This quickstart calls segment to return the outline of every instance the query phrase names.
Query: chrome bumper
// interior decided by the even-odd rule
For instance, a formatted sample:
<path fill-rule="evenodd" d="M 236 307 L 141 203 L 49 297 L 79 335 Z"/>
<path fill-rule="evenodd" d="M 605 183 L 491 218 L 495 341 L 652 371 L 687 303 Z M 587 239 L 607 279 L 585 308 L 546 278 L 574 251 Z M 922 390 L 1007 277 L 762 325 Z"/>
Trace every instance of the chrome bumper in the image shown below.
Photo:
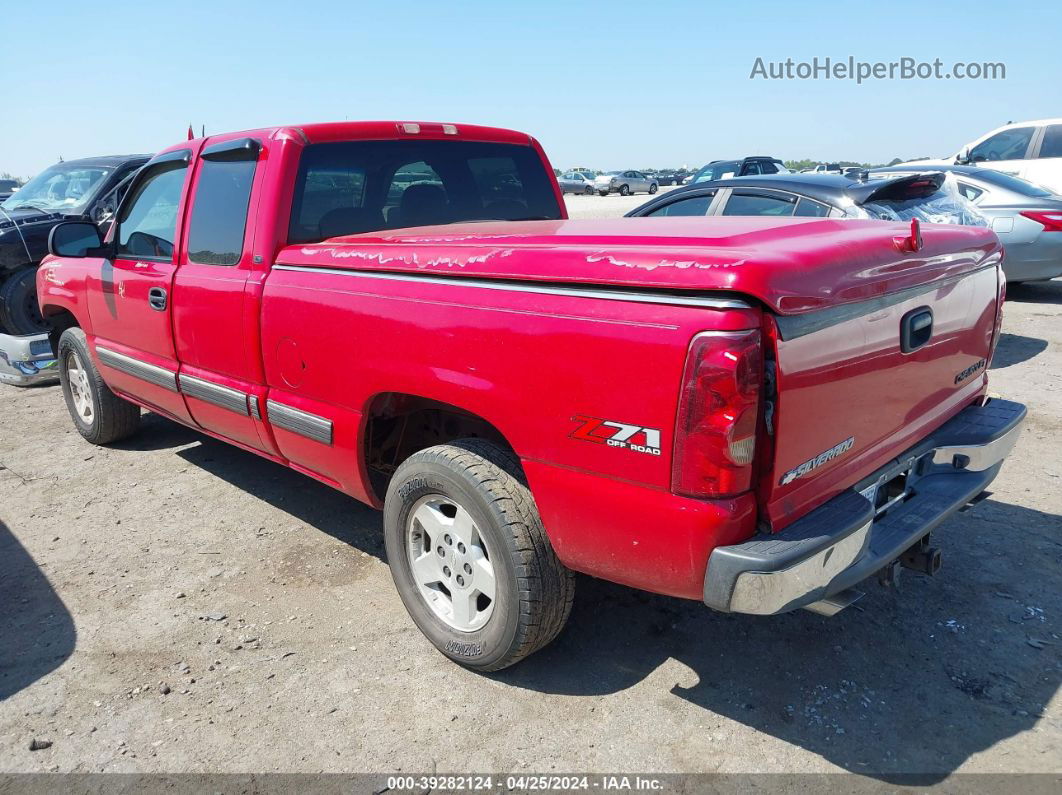
<path fill-rule="evenodd" d="M 35 384 L 58 381 L 58 368 L 47 334 L 20 336 L 0 334 L 0 382 L 18 386 L 29 386 Z"/>
<path fill-rule="evenodd" d="M 992 400 L 981 406 L 969 407 L 922 442 L 867 479 L 813 511 L 779 533 L 740 544 L 715 548 L 710 558 L 705 578 L 704 602 L 720 611 L 771 615 L 813 605 L 847 589 L 886 566 L 983 491 L 995 477 L 1017 441 L 1026 412 L 1024 405 L 1004 400 Z M 904 473 L 910 495 L 883 511 L 862 494 Z"/>

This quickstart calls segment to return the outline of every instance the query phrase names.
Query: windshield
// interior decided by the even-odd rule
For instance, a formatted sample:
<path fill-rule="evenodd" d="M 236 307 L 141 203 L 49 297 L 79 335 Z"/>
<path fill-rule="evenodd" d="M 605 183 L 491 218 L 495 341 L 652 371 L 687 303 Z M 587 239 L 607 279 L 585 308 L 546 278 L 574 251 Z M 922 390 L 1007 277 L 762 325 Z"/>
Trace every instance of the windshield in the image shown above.
<path fill-rule="evenodd" d="M 721 161 L 708 164 L 698 171 L 692 181 L 692 183 L 696 183 L 710 181 L 735 176 L 740 164 L 739 161 Z"/>
<path fill-rule="evenodd" d="M 80 211 L 84 209 L 97 189 L 114 169 L 109 167 L 93 166 L 80 166 L 76 164 L 58 164 L 47 169 L 26 183 L 20 190 L 5 201 L 1 206 L 8 211 L 26 207 L 30 207 L 47 211 Z"/>

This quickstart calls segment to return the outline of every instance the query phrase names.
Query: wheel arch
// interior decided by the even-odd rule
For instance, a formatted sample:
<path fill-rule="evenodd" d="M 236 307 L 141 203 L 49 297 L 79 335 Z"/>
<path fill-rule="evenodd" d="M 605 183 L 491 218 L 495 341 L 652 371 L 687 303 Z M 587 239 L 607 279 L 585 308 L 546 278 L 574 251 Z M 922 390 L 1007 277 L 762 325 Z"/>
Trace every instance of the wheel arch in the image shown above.
<path fill-rule="evenodd" d="M 363 415 L 359 449 L 359 464 L 365 475 L 369 493 L 382 504 L 392 474 L 403 461 L 420 450 L 461 439 L 478 438 L 490 442 L 520 458 L 511 441 L 496 424 L 482 414 L 455 404 L 421 395 L 399 391 L 384 391 L 376 394 L 367 401 Z"/>

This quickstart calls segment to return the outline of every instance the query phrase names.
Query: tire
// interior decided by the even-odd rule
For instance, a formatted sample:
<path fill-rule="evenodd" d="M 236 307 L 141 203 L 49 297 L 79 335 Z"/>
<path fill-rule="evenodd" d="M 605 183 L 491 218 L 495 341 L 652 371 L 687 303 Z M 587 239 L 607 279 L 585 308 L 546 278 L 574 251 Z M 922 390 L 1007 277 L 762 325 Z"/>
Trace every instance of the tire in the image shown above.
<path fill-rule="evenodd" d="M 388 487 L 384 510 L 385 546 L 395 585 L 410 616 L 427 639 L 449 659 L 472 670 L 485 672 L 504 669 L 547 645 L 560 633 L 569 615 L 574 595 L 574 574 L 559 562 L 550 544 L 515 455 L 480 439 L 467 439 L 418 451 L 399 466 Z M 470 578 L 462 583 L 459 572 L 466 572 Z"/>
<path fill-rule="evenodd" d="M 605 197 L 609 195 L 610 191 L 608 190 L 603 190 L 599 191 L 599 196 Z"/>
<path fill-rule="evenodd" d="M 594 190 L 591 186 L 587 186 L 584 190 L 584 195 L 588 196 L 593 195 L 594 191 Z"/>
<path fill-rule="evenodd" d="M 58 362 L 61 385 L 68 410 L 79 433 L 88 441 L 97 445 L 105 445 L 131 436 L 138 429 L 140 418 L 140 408 L 114 394 L 104 382 L 91 358 L 84 333 L 80 328 L 74 327 L 64 331 L 59 339 L 58 350 Z"/>
<path fill-rule="evenodd" d="M 627 196 L 630 194 L 630 190 L 629 186 L 625 184 L 620 187 L 619 191 L 622 196 Z"/>
<path fill-rule="evenodd" d="M 649 188 L 648 193 L 651 195 L 657 193 L 658 189 L 658 184 L 656 183 L 652 183 Z"/>
<path fill-rule="evenodd" d="M 50 327 L 41 315 L 36 296 L 36 265 L 18 268 L 0 286 L 0 325 L 5 326 L 12 335 L 24 335 L 37 334 L 48 331 Z"/>

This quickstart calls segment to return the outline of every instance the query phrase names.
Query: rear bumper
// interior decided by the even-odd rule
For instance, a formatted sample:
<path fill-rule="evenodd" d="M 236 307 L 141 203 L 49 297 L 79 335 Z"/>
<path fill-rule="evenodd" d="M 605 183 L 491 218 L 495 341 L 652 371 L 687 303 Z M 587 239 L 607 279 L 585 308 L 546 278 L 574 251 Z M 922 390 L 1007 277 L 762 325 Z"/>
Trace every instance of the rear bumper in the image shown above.
<path fill-rule="evenodd" d="M 769 615 L 804 607 L 844 591 L 889 564 L 980 493 L 992 482 L 1017 440 L 1027 410 L 1019 403 L 996 399 L 981 406 L 969 407 L 914 447 L 865 480 L 800 519 L 781 532 L 734 545 L 718 547 L 711 553 L 704 584 L 704 603 L 719 611 Z M 906 473 L 911 496 L 875 518 L 875 508 L 861 492 Z"/>

